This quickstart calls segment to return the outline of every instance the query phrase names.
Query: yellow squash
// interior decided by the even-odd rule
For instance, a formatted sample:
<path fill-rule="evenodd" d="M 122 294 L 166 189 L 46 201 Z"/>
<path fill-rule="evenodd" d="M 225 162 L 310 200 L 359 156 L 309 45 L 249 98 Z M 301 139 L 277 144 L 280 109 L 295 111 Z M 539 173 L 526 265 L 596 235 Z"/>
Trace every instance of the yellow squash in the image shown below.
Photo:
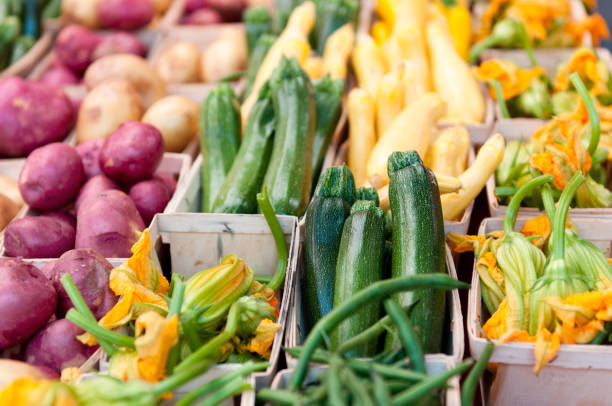
<path fill-rule="evenodd" d="M 374 103 L 368 92 L 359 88 L 355 88 L 349 93 L 347 104 L 349 128 L 348 164 L 353 174 L 357 187 L 363 186 L 366 182 L 367 178 L 366 166 L 367 160 L 376 142 L 375 125 L 375 108 Z"/>
<path fill-rule="evenodd" d="M 463 123 L 482 123 L 485 115 L 485 103 L 481 90 L 468 65 L 459 55 L 456 50 L 444 18 L 434 18 L 429 21 L 426 31 L 428 49 L 431 60 L 434 89 L 447 104 L 447 118 L 452 121 Z"/>
<path fill-rule="evenodd" d="M 403 71 L 402 65 L 400 65 L 385 75 L 380 82 L 376 96 L 376 131 L 378 137 L 382 136 L 395 118 L 404 108 L 404 94 Z"/>
<path fill-rule="evenodd" d="M 432 128 L 436 122 L 445 112 L 445 104 L 436 93 L 428 93 L 406 107 L 398 114 L 384 134 L 382 134 L 370 156 L 367 163 L 367 180 L 378 189 L 388 183 L 387 166 L 387 161 L 390 154 L 395 151 L 406 151 L 415 150 L 424 157 L 430 145 Z"/>
<path fill-rule="evenodd" d="M 391 29 L 388 24 L 383 21 L 376 21 L 372 26 L 371 31 L 371 35 L 378 46 L 382 45 L 391 35 Z"/>
<path fill-rule="evenodd" d="M 375 97 L 379 83 L 386 71 L 382 55 L 378 47 L 372 38 L 368 34 L 360 33 L 357 37 L 355 49 L 353 50 L 352 61 L 353 66 L 359 87 L 368 91 L 371 97 Z"/>
<path fill-rule="evenodd" d="M 306 60 L 303 67 L 304 70 L 311 79 L 320 79 L 325 75 L 325 71 L 324 62 L 322 58 L 316 55 L 310 55 Z"/>
<path fill-rule="evenodd" d="M 442 131 L 434 142 L 431 149 L 431 168 L 436 175 L 459 176 L 465 169 L 465 165 L 469 150 L 470 139 L 466 129 L 462 126 L 453 126 Z"/>
<path fill-rule="evenodd" d="M 472 30 L 472 24 L 470 10 L 464 5 L 457 3 L 455 5 L 447 6 L 440 1 L 436 1 L 440 9 L 443 13 L 447 21 L 452 38 L 456 49 L 459 55 L 466 61 L 468 57 L 471 44 Z"/>
<path fill-rule="evenodd" d="M 355 38 L 353 25 L 349 23 L 339 28 L 330 35 L 326 43 L 323 56 L 324 72 L 330 74 L 331 79 L 345 79 L 347 74 L 347 62 L 353 48 L 354 40 Z"/>

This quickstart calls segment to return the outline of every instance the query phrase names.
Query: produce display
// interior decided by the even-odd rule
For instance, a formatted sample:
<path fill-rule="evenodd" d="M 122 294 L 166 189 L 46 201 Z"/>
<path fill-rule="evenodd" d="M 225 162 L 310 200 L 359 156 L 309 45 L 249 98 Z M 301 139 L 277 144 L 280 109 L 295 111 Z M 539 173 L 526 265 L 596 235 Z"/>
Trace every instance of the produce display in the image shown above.
<path fill-rule="evenodd" d="M 598 44 L 611 36 L 595 1 L 569 0 L 31 0 L 0 0 L 0 71 L 19 61 L 40 37 L 40 45 L 23 60 L 34 64 L 28 70 L 8 69 L 0 79 L 0 404 L 17 406 L 290 405 L 403 405 L 608 404 L 609 396 L 612 274 L 609 227 L 612 204 L 612 53 Z"/>

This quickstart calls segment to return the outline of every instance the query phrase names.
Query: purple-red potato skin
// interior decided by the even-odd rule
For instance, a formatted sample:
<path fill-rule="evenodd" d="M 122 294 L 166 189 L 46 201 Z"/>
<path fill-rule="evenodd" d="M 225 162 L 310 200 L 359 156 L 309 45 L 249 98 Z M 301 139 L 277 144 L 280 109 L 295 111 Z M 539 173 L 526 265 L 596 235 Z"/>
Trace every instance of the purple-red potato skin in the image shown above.
<path fill-rule="evenodd" d="M 29 338 L 47 322 L 56 309 L 57 301 L 57 294 L 51 282 L 35 267 L 19 258 L 0 258 L 0 350 L 23 342 Z"/>
<path fill-rule="evenodd" d="M 78 144 L 75 148 L 81 158 L 86 178 L 89 179 L 95 176 L 103 174 L 99 164 L 99 157 L 101 148 L 104 143 L 104 139 L 90 139 Z"/>
<path fill-rule="evenodd" d="M 35 336 L 31 338 L 27 344 L 25 352 L 25 361 L 31 364 L 48 368 L 60 374 L 62 369 L 70 367 L 79 367 L 94 353 L 97 347 L 83 344 L 76 337 L 85 332 L 67 319 L 60 319 L 49 323 L 40 330 Z"/>
<path fill-rule="evenodd" d="M 174 193 L 176 189 L 177 185 L 177 181 L 173 175 L 168 173 L 156 173 L 153 178 L 161 180 L 166 186 L 169 192 L 169 193 L 171 197 Z"/>
<path fill-rule="evenodd" d="M 109 288 L 109 276 L 113 266 L 99 253 L 91 249 L 75 249 L 65 253 L 57 260 L 54 272 L 54 284 L 58 294 L 58 301 L 56 314 L 58 318 L 62 318 L 73 306 L 72 302 L 61 284 L 61 277 L 66 273 L 70 274 L 75 284 L 92 313 L 97 320 L 101 319 L 116 303 L 118 298 Z"/>
<path fill-rule="evenodd" d="M 60 64 L 60 65 L 53 67 L 47 71 L 40 77 L 39 81 L 46 84 L 50 86 L 60 87 L 79 84 L 80 78 L 70 69 Z"/>
<path fill-rule="evenodd" d="M 223 18 L 219 12 L 211 8 L 200 8 L 191 13 L 186 15 L 182 17 L 181 24 L 186 25 L 208 25 L 219 24 L 223 23 Z"/>
<path fill-rule="evenodd" d="M 45 276 L 49 281 L 53 282 L 55 278 L 55 265 L 57 261 L 58 260 L 52 260 L 50 261 L 45 263 L 40 269 L 40 270 Z"/>
<path fill-rule="evenodd" d="M 91 196 L 82 202 L 77 217 L 76 248 L 90 248 L 97 251 L 107 258 L 119 257 L 126 258 L 131 256 L 131 247 L 139 238 L 138 233 L 144 229 L 144 223 L 136 207 L 127 194 L 118 190 L 109 190 L 97 195 Z"/>
<path fill-rule="evenodd" d="M 94 51 L 92 57 L 93 60 L 109 55 L 121 53 L 130 53 L 144 57 L 146 54 L 146 48 L 143 42 L 135 35 L 129 32 L 116 32 L 104 36 Z"/>
<path fill-rule="evenodd" d="M 246 7 L 246 2 L 243 0 L 208 0 L 206 5 L 210 8 L 214 9 L 222 15 L 223 21 L 228 22 L 236 22 L 241 21 L 243 11 Z"/>
<path fill-rule="evenodd" d="M 125 30 L 132 30 L 141 28 L 148 24 L 154 16 L 155 12 L 154 6 L 152 0 L 101 0 L 98 6 L 99 17 L 102 25 L 106 28 Z"/>
<path fill-rule="evenodd" d="M 67 222 L 56 218 L 40 216 L 29 216 L 12 221 L 6 228 L 4 234 L 4 243 L 6 255 L 12 257 L 35 258 L 57 258 L 65 252 L 74 248 L 75 243 L 76 231 L 74 227 Z"/>
<path fill-rule="evenodd" d="M 197 10 L 203 8 L 207 7 L 207 0 L 186 0 L 185 3 L 185 11 L 187 14 L 192 13 Z"/>
<path fill-rule="evenodd" d="M 54 211 L 46 212 L 39 215 L 42 217 L 46 217 L 55 219 L 63 222 L 72 227 L 76 229 L 76 217 L 67 211 L 61 210 Z"/>
<path fill-rule="evenodd" d="M 0 157 L 25 157 L 36 148 L 65 138 L 74 125 L 75 119 L 75 112 L 69 99 L 60 88 L 37 82 L 29 82 L 17 77 L 8 77 L 0 81 Z"/>
<path fill-rule="evenodd" d="M 80 25 L 72 24 L 62 29 L 58 35 L 55 46 L 55 52 L 58 59 L 61 63 L 77 74 L 82 74 L 93 60 L 92 57 L 94 51 L 102 39 L 100 35 Z"/>
<path fill-rule="evenodd" d="M 103 172 L 110 178 L 118 183 L 127 184 L 151 178 L 162 160 L 164 148 L 164 142 L 161 133 L 151 125 L 134 121 L 129 121 L 122 124 L 106 138 L 101 150 L 99 164 Z"/>
<path fill-rule="evenodd" d="M 158 179 L 151 179 L 137 183 L 131 187 L 129 194 L 140 214 L 145 224 L 150 224 L 155 214 L 163 212 L 170 199 L 171 195 L 167 187 L 164 182 Z"/>
<path fill-rule="evenodd" d="M 104 175 L 97 175 L 86 182 L 80 190 L 77 196 L 75 203 L 75 212 L 78 214 L 79 209 L 84 200 L 91 196 L 94 196 L 108 190 L 119 190 L 119 187 L 110 179 Z"/>
<path fill-rule="evenodd" d="M 28 156 L 22 169 L 18 181 L 21 194 L 25 202 L 35 209 L 44 210 L 52 210 L 60 208 L 72 201 L 85 179 L 85 175 L 81 158 L 74 147 L 61 143 L 53 143 L 37 149 Z"/>

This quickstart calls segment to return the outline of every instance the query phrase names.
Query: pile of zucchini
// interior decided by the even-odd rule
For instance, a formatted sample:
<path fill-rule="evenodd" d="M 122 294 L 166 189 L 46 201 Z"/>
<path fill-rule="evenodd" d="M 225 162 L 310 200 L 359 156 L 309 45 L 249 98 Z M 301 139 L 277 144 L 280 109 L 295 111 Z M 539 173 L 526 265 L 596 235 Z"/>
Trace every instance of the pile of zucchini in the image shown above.
<path fill-rule="evenodd" d="M 307 331 L 326 315 L 363 289 L 380 280 L 423 274 L 445 274 L 444 228 L 438 186 L 434 176 L 415 151 L 393 153 L 387 162 L 390 181 L 389 197 L 391 210 L 386 217 L 379 205 L 375 188 L 355 188 L 353 176 L 347 166 L 329 168 L 322 176 L 315 191 L 315 195 L 306 212 L 304 241 L 305 273 L 302 288 Z M 400 293 L 393 296 L 394 301 L 405 310 L 424 350 L 428 353 L 440 353 L 445 317 L 445 294 L 441 290 L 423 289 L 416 292 Z M 331 333 L 330 350 L 334 351 L 359 333 L 371 327 L 381 316 L 381 308 L 377 301 L 364 305 Z M 387 333 L 385 339 L 376 337 L 350 350 L 347 355 L 355 357 L 371 357 L 382 349 L 389 352 L 398 346 L 398 334 Z"/>
<path fill-rule="evenodd" d="M 210 92 L 200 110 L 200 141 L 202 157 L 202 212 L 251 214 L 257 211 L 256 195 L 266 185 L 275 213 L 302 216 L 310 199 L 312 186 L 316 181 L 328 146 L 340 115 L 342 94 L 344 87 L 344 80 L 332 80 L 328 77 L 312 82 L 295 59 L 283 58 L 261 91 L 242 132 L 238 98 L 229 85 L 223 84 Z"/>
<path fill-rule="evenodd" d="M 61 0 L 0 0 L 0 71 L 18 61 L 24 55 L 33 47 L 41 33 L 41 26 L 40 22 L 44 19 L 55 18 L 59 16 L 61 7 Z"/>

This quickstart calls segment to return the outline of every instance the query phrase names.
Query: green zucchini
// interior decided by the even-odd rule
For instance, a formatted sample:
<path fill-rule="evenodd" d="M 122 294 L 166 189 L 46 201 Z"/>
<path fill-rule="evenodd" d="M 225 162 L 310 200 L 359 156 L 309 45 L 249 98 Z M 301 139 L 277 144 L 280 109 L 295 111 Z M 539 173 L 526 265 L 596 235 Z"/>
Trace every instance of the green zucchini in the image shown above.
<path fill-rule="evenodd" d="M 250 94 L 258 71 L 266 56 L 269 50 L 276 41 L 277 37 L 270 34 L 263 34 L 258 40 L 252 53 L 251 54 L 249 59 L 246 73 L 247 83 L 245 91 L 242 97 L 243 100 L 247 98 Z"/>
<path fill-rule="evenodd" d="M 10 58 L 9 65 L 16 63 L 22 57 L 33 47 L 37 40 L 33 37 L 28 35 L 23 35 L 18 38 L 15 42 L 12 49 Z"/>
<path fill-rule="evenodd" d="M 389 197 L 393 223 L 392 244 L 392 278 L 412 275 L 445 272 L 445 243 L 443 218 L 438 186 L 433 173 L 425 166 L 417 152 L 394 152 L 388 160 L 389 188 Z M 417 331 L 424 349 L 426 353 L 440 353 L 445 314 L 445 294 L 442 290 L 426 289 L 393 296 L 405 308 L 415 303 L 410 313 L 410 320 Z M 386 349 L 397 348 L 389 337 L 386 342 Z"/>
<path fill-rule="evenodd" d="M 0 21 L 0 69 L 4 69 L 9 64 L 12 45 L 19 36 L 21 32 L 21 22 L 19 18 L 15 16 L 10 16 Z"/>
<path fill-rule="evenodd" d="M 0 0 L 0 21 L 1 21 L 5 18 L 11 15 L 11 1 L 9 0 Z"/>
<path fill-rule="evenodd" d="M 239 148 L 241 131 L 240 107 L 236 96 L 230 85 L 225 83 L 220 85 L 211 91 L 202 105 L 200 111 L 199 129 L 202 160 L 202 212 L 209 212 L 220 188 L 223 184 L 226 176 L 233 163 Z"/>
<path fill-rule="evenodd" d="M 332 311 L 336 268 L 336 263 L 344 222 L 350 211 L 351 204 L 355 201 L 355 187 L 353 175 L 347 165 L 328 168 L 323 174 L 317 186 L 313 199 L 310 203 L 305 215 L 304 249 L 305 265 L 304 282 L 302 288 L 306 326 L 306 332 L 323 316 Z"/>
<path fill-rule="evenodd" d="M 251 214 L 257 211 L 256 195 L 262 188 L 263 179 L 272 150 L 275 119 L 271 98 L 265 95 L 267 87 L 266 83 L 260 97 L 249 114 L 242 143 L 232 166 L 212 206 L 212 213 L 234 213 Z"/>
<path fill-rule="evenodd" d="M 316 125 L 312 156 L 313 178 L 313 184 L 316 184 L 328 148 L 335 131 L 342 110 L 341 99 L 344 88 L 344 80 L 341 79 L 333 80 L 327 75 L 319 80 L 313 81 L 313 86 L 315 93 L 316 117 Z"/>
<path fill-rule="evenodd" d="M 245 10 L 243 14 L 243 21 L 245 25 L 247 42 L 247 49 L 249 58 L 250 58 L 258 40 L 261 36 L 270 32 L 270 25 L 271 19 L 266 7 L 252 7 Z"/>
<path fill-rule="evenodd" d="M 310 40 L 312 47 L 319 55 L 323 55 L 327 39 L 333 32 L 342 26 L 350 22 L 356 22 L 357 16 L 359 12 L 359 0 L 316 0 L 316 13 L 315 24 L 310 36 Z"/>
<path fill-rule="evenodd" d="M 358 200 L 351 209 L 351 214 L 345 221 L 337 260 L 334 296 L 334 307 L 354 296 L 357 292 L 382 279 L 384 256 L 384 211 L 375 206 L 374 202 Z M 380 307 L 378 302 L 365 305 L 355 314 L 340 324 L 331 334 L 331 350 L 334 351 L 339 345 L 363 331 L 376 322 L 379 318 Z M 362 347 L 351 350 L 345 354 L 351 357 L 366 357 L 373 356 L 376 352 L 377 339 L 375 338 Z"/>
<path fill-rule="evenodd" d="M 275 12 L 272 21 L 272 32 L 278 36 L 284 29 L 294 8 L 303 2 L 303 0 L 275 0 Z"/>
<path fill-rule="evenodd" d="M 267 171 L 264 180 L 275 213 L 300 216 L 304 213 L 310 196 L 312 180 L 312 151 L 316 120 L 316 114 L 313 90 L 308 76 L 303 72 L 295 58 L 288 59 L 283 57 L 270 78 L 272 89 L 271 93 L 276 119 L 274 146 Z"/>
<path fill-rule="evenodd" d="M 361 187 L 356 190 L 357 196 L 357 200 L 366 200 L 373 201 L 378 208 L 379 204 L 379 197 L 376 188 L 372 187 Z"/>
<path fill-rule="evenodd" d="M 49 0 L 43 9 L 41 16 L 42 20 L 58 18 L 61 13 L 61 6 L 62 0 Z"/>

